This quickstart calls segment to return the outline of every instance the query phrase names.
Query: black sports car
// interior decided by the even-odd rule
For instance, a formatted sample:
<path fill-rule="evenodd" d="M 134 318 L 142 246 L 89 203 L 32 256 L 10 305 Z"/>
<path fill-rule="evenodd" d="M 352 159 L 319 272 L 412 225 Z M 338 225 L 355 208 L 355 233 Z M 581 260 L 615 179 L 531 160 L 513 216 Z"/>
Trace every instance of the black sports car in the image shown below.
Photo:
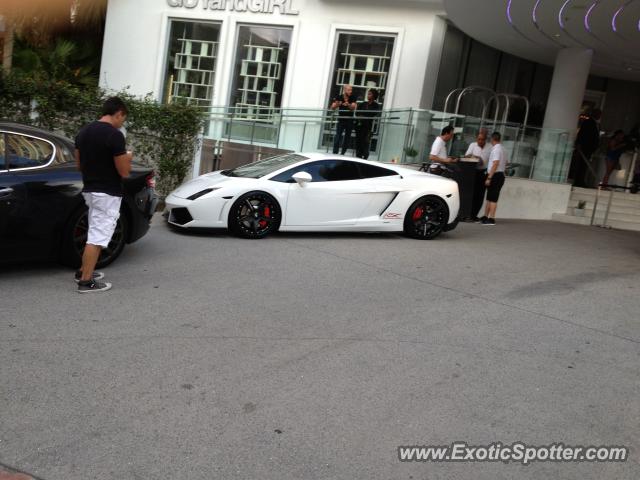
<path fill-rule="evenodd" d="M 76 170 L 73 142 L 63 137 L 44 130 L 14 123 L 0 121 L 0 262 L 8 262 L 38 260 L 59 260 L 70 266 L 79 267 L 87 233 L 87 210 L 81 193 L 82 187 L 81 173 Z M 124 180 L 125 195 L 123 199 L 120 218 L 111 242 L 101 255 L 98 266 L 103 267 L 112 262 L 120 255 L 126 244 L 136 241 L 148 231 L 150 221 L 158 201 L 155 191 L 154 171 L 148 168 L 134 166 L 131 175 Z"/>

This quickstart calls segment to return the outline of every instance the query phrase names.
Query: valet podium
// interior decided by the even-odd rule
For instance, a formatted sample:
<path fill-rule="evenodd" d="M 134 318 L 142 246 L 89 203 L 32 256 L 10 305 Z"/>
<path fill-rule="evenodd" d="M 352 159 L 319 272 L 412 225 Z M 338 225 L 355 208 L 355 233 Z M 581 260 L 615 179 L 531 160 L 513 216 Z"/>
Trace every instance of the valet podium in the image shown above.
<path fill-rule="evenodd" d="M 478 160 L 469 158 L 460 158 L 458 162 L 453 166 L 454 174 L 454 179 L 458 183 L 460 196 L 460 204 L 459 217 L 461 220 L 470 218 L 472 216 L 472 212 L 475 184 L 476 168 L 478 164 Z"/>

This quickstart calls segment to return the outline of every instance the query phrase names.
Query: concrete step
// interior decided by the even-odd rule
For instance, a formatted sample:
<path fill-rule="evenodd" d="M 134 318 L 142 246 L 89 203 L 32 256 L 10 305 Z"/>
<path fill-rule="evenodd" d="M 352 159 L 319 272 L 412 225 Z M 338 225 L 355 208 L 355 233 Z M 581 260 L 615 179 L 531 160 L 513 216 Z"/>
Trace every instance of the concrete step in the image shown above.
<path fill-rule="evenodd" d="M 640 221 L 640 207 L 628 206 L 623 206 L 612 204 L 610 210 L 610 214 L 629 216 L 631 219 Z M 597 215 L 604 215 L 607 209 L 607 203 L 599 203 L 597 209 Z M 567 214 L 574 215 L 573 211 L 575 206 L 576 208 L 578 203 L 579 202 L 570 200 L 568 205 Z M 585 212 L 585 216 L 591 216 L 593 209 L 593 203 L 587 203 L 584 208 Z"/>
<path fill-rule="evenodd" d="M 587 200 L 594 200 L 598 192 L 594 189 L 587 189 L 577 188 L 573 187 L 570 197 Z M 614 201 L 625 201 L 632 202 L 635 204 L 640 204 L 640 193 L 636 194 L 632 194 L 627 191 L 614 191 L 613 193 Z M 610 192 L 608 191 L 600 191 L 600 198 L 608 199 Z"/>
<path fill-rule="evenodd" d="M 552 217 L 552 220 L 563 223 L 582 225 L 586 226 L 590 225 L 590 216 L 581 217 L 577 217 L 573 215 L 555 213 Z M 615 229 L 634 231 L 640 231 L 640 222 L 632 222 L 623 220 L 615 219 L 610 216 L 607 221 L 607 225 Z M 596 217 L 595 225 L 602 225 L 602 217 Z"/>
<path fill-rule="evenodd" d="M 640 231 L 640 194 L 633 194 L 621 191 L 614 191 L 607 221 L 607 225 L 613 228 L 627 230 Z M 594 206 L 598 190 L 593 189 L 573 188 L 571 194 L 565 214 L 553 214 L 552 219 L 559 222 L 581 225 L 590 225 Z M 601 191 L 594 223 L 596 225 L 602 225 L 609 201 L 610 191 Z M 586 202 L 584 216 L 574 216 L 574 208 L 581 202 Z"/>

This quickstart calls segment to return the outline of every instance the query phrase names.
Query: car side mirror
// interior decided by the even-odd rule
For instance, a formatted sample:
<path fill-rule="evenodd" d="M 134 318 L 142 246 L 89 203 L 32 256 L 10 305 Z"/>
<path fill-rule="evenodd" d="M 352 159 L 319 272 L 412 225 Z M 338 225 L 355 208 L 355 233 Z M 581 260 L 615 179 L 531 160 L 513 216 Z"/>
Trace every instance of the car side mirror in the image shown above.
<path fill-rule="evenodd" d="M 302 171 L 294 174 L 292 177 L 300 187 L 305 187 L 307 183 L 311 182 L 312 180 L 312 176 L 307 172 Z"/>

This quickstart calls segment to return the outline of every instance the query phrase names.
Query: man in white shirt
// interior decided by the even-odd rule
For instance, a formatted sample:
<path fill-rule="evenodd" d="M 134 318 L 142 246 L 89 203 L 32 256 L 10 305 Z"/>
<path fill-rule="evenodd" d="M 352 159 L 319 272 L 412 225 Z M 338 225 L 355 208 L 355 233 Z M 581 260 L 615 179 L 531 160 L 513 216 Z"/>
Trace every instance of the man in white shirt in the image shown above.
<path fill-rule="evenodd" d="M 480 222 L 478 215 L 484 201 L 484 197 L 486 189 L 485 185 L 486 175 L 486 171 L 492 146 L 487 143 L 487 134 L 484 128 L 478 134 L 476 141 L 470 144 L 464 158 L 475 158 L 478 162 L 475 174 L 474 191 L 471 214 L 471 220 L 475 222 Z"/>
<path fill-rule="evenodd" d="M 498 200 L 500 193 L 505 181 L 505 171 L 508 161 L 508 155 L 501 143 L 501 134 L 498 132 L 494 132 L 491 137 L 492 147 L 487 167 L 487 174 L 485 184 L 487 188 L 485 215 L 480 222 L 484 225 L 495 225 L 495 218 Z"/>
<path fill-rule="evenodd" d="M 437 164 L 445 164 L 457 162 L 457 159 L 448 156 L 447 143 L 454 137 L 454 128 L 450 126 L 442 128 L 441 135 L 436 138 L 432 145 L 430 156 L 430 161 Z"/>

